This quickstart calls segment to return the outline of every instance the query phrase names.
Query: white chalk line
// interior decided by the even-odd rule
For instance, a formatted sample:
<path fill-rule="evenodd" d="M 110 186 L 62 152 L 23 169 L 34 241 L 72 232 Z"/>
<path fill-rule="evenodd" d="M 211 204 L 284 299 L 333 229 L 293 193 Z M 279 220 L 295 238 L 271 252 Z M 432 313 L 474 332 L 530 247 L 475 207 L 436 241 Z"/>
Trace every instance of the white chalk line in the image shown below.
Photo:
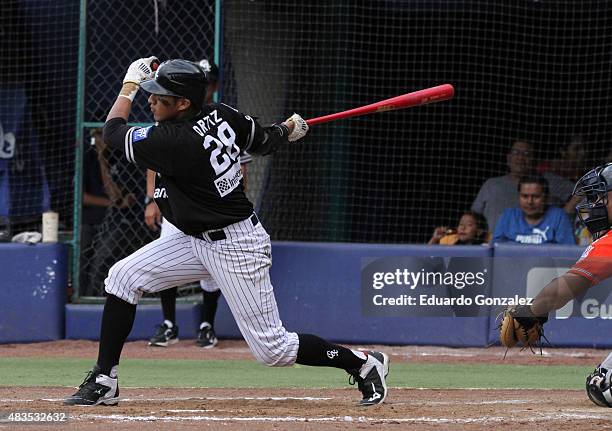
<path fill-rule="evenodd" d="M 518 418 L 511 416 L 488 416 L 469 418 L 438 418 L 434 417 L 390 418 L 381 418 L 360 416 L 356 417 L 350 416 L 315 417 L 280 416 L 276 417 L 258 416 L 246 417 L 224 416 L 158 416 L 154 415 L 140 416 L 132 416 L 115 414 L 111 415 L 87 414 L 70 417 L 82 421 L 97 420 L 108 420 L 118 422 L 151 422 L 155 421 L 166 422 L 284 422 L 348 422 L 371 423 L 427 423 L 448 424 L 497 423 L 516 420 Z M 588 420 L 599 419 L 608 420 L 612 419 L 612 415 L 576 413 L 556 413 L 527 418 L 520 417 L 521 422 L 547 422 L 553 420 Z"/>
<path fill-rule="evenodd" d="M 343 398 L 337 397 L 296 397 L 290 396 L 250 397 L 246 396 L 240 397 L 221 396 L 203 397 L 189 396 L 191 397 L 153 397 L 121 398 L 121 402 L 145 403 L 154 402 L 198 401 L 306 401 L 310 402 L 327 401 Z M 408 402 L 398 402 L 393 404 L 404 405 L 474 405 L 507 404 L 548 403 L 549 401 L 538 399 L 509 399 L 511 400 L 497 399 L 499 400 L 475 401 L 464 401 L 460 400 L 452 401 L 425 401 L 415 400 Z M 65 398 L 42 398 L 40 399 L 0 399 L 1 403 L 30 403 L 38 401 L 52 402 L 55 403 L 63 402 Z M 467 390 L 477 391 L 482 390 L 491 390 L 493 389 L 472 388 Z M 418 390 L 433 390 L 430 388 L 414 388 Z"/>
<path fill-rule="evenodd" d="M 154 397 L 124 398 L 120 398 L 120 401 L 125 402 L 149 402 L 192 401 L 290 401 L 294 400 L 301 401 L 312 401 L 312 402 L 333 400 L 335 398 L 329 397 L 294 397 L 290 396 L 284 397 L 280 396 L 260 397 L 228 397 L 230 396 L 196 397 L 193 396 L 189 397 Z M 42 398 L 40 399 L 0 399 L 0 402 L 9 403 L 28 403 L 37 401 L 56 402 L 63 402 L 65 398 Z"/>

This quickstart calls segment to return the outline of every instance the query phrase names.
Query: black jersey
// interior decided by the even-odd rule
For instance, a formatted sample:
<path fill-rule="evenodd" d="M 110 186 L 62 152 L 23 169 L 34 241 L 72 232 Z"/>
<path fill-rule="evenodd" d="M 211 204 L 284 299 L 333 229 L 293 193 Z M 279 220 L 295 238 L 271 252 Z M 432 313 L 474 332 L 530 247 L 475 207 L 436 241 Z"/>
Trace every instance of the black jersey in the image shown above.
<path fill-rule="evenodd" d="M 197 235 L 208 230 L 221 228 L 249 217 L 253 211 L 253 206 L 244 193 L 240 163 L 240 153 L 245 150 L 255 154 L 265 154 L 274 149 L 279 140 L 286 141 L 286 128 L 264 129 L 252 118 L 224 104 L 212 104 L 204 107 L 199 116 L 186 120 L 168 121 L 146 128 L 128 127 L 123 119 L 111 119 L 106 123 L 104 131 L 105 140 L 110 146 L 122 149 L 128 161 L 157 172 L 154 197 L 164 218 L 188 235 Z"/>

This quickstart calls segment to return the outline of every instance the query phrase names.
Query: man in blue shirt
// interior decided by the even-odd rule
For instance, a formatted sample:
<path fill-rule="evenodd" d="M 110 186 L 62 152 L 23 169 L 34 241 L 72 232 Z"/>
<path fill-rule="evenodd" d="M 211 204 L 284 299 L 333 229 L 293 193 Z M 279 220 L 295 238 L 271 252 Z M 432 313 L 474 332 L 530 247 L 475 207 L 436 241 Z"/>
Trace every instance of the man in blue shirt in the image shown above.
<path fill-rule="evenodd" d="M 519 208 L 506 208 L 495 228 L 493 242 L 512 242 L 535 245 L 547 243 L 566 244 L 575 244 L 572 227 L 569 219 L 561 208 L 547 205 L 548 193 L 548 181 L 540 175 L 531 175 L 520 178 L 518 186 L 519 198 Z"/>

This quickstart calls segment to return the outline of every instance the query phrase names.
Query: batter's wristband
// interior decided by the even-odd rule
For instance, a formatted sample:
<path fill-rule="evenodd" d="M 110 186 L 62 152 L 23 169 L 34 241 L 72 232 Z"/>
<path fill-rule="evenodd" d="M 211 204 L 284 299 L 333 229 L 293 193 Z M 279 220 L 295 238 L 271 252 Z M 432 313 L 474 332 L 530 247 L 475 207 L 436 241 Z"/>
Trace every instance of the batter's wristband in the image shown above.
<path fill-rule="evenodd" d="M 129 99 L 132 103 L 139 89 L 139 85 L 133 82 L 125 82 L 122 86 L 121 90 L 119 94 L 119 97 L 123 97 Z"/>

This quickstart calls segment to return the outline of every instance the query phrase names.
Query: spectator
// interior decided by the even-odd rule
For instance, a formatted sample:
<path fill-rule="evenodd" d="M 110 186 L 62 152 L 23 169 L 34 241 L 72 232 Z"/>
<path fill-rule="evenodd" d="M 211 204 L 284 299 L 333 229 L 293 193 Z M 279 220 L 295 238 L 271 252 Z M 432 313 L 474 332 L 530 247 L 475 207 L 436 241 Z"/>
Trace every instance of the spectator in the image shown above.
<path fill-rule="evenodd" d="M 543 174 L 547 173 L 551 173 L 575 182 L 580 178 L 587 169 L 586 160 L 586 154 L 583 136 L 577 135 L 572 137 L 569 141 L 562 145 L 559 151 L 560 158 L 551 160 L 543 161 L 538 167 L 538 171 Z"/>
<path fill-rule="evenodd" d="M 142 215 L 145 205 L 145 173 L 134 165 L 128 162 L 121 151 L 112 150 L 108 152 L 106 156 L 99 159 L 104 187 L 113 204 L 106 212 L 101 226 L 94 238 L 92 244 L 94 251 L 91 261 L 90 286 L 86 286 L 87 291 L 94 295 L 102 295 L 104 291 L 104 281 L 110 267 L 118 259 L 125 257 L 154 239 L 154 235 L 142 222 Z"/>
<path fill-rule="evenodd" d="M 575 244 L 572 226 L 568 217 L 561 208 L 547 205 L 548 197 L 548 183 L 545 178 L 539 175 L 531 175 L 520 178 L 518 186 L 519 198 L 519 208 L 506 208 L 494 230 L 493 241 L 498 242 L 514 242 L 524 244 L 542 244 L 546 243 L 569 244 Z"/>
<path fill-rule="evenodd" d="M 518 198 L 517 185 L 520 178 L 525 175 L 535 174 L 534 149 L 532 144 L 523 140 L 515 140 L 512 145 L 507 155 L 507 164 L 510 172 L 503 176 L 489 178 L 481 187 L 471 207 L 472 211 L 483 214 L 487 220 L 488 226 L 493 227 L 497 225 L 498 220 L 505 208 L 518 206 Z M 542 176 L 548 181 L 550 191 L 548 205 L 564 206 L 573 191 L 573 183 L 552 173 L 546 173 Z"/>
<path fill-rule="evenodd" d="M 462 216 L 457 227 L 456 231 L 443 226 L 437 227 L 428 243 L 428 244 L 455 245 L 478 245 L 485 244 L 491 239 L 486 220 L 483 215 L 472 211 L 467 211 Z"/>
<path fill-rule="evenodd" d="M 91 271 L 90 263 L 94 253 L 92 245 L 93 239 L 100 228 L 107 208 L 113 204 L 103 185 L 108 181 L 103 179 L 101 160 L 105 158 L 106 146 L 101 135 L 101 129 L 91 129 L 91 144 L 85 152 L 83 160 L 83 189 L 81 229 L 81 254 L 80 275 L 81 295 L 86 296 L 91 296 L 92 292 L 90 288 L 89 275 Z"/>

